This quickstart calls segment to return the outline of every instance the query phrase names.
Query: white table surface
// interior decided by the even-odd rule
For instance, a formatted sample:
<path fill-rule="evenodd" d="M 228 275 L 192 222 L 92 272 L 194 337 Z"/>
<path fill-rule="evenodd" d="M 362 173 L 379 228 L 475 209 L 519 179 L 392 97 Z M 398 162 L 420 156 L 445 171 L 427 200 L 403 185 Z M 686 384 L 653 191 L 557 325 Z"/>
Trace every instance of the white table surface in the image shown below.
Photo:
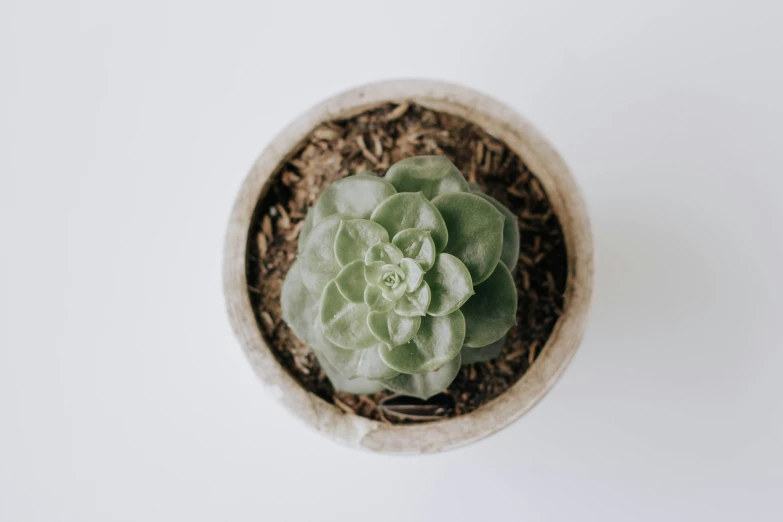
<path fill-rule="evenodd" d="M 55 1 L 3 0 L 0 7 L 0 518 L 4 521 L 492 521 L 783 521 L 783 231 L 783 9 L 779 1 L 558 1 L 331 2 Z M 434 456 L 388 457 L 343 448 L 308 430 L 264 393 L 227 325 L 221 289 L 222 239 L 232 201 L 248 168 L 268 141 L 296 115 L 327 96 L 360 83 L 396 77 L 427 77 L 455 81 L 488 92 L 518 109 L 555 143 L 579 179 L 593 218 L 597 256 L 595 297 L 591 325 L 579 353 L 557 386 L 532 412 L 504 432 L 466 448 Z"/>

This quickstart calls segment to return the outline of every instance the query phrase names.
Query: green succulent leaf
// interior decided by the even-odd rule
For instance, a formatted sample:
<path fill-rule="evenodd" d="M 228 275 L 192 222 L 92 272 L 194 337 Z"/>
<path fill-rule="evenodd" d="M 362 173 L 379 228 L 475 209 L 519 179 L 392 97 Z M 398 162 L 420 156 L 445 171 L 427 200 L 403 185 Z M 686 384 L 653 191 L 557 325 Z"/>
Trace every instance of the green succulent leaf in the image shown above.
<path fill-rule="evenodd" d="M 316 352 L 324 356 L 334 368 L 347 377 L 353 377 L 355 368 L 359 353 L 365 350 L 347 350 L 339 347 L 327 339 L 324 333 L 322 324 L 317 318 L 312 327 L 313 333 L 309 346 Z M 367 348 L 368 351 L 375 348 Z"/>
<path fill-rule="evenodd" d="M 360 260 L 364 261 L 365 255 L 371 247 L 382 242 L 389 243 L 389 234 L 382 226 L 372 221 L 361 219 L 345 219 L 341 222 L 334 243 L 335 256 L 342 267 L 356 260 Z"/>
<path fill-rule="evenodd" d="M 291 266 L 283 284 L 281 295 L 281 301 L 282 317 L 299 339 L 308 343 L 312 335 L 312 326 L 317 314 L 318 304 L 318 296 L 310 292 L 304 285 L 301 278 L 300 265 L 299 261 L 295 261 Z"/>
<path fill-rule="evenodd" d="M 425 197 L 430 200 L 442 193 L 457 192 L 466 192 L 470 189 L 464 177 L 453 163 L 443 156 L 418 156 L 401 160 L 390 167 L 384 178 L 393 184 L 398 192 L 422 192 Z"/>
<path fill-rule="evenodd" d="M 456 377 L 459 372 L 461 364 L 461 359 L 459 353 L 453 359 L 436 371 L 428 373 L 412 374 L 401 373 L 392 379 L 383 381 L 384 386 L 394 392 L 426 400 L 435 395 L 446 390 Z"/>
<path fill-rule="evenodd" d="M 397 345 L 406 343 L 411 340 L 418 330 L 421 324 L 421 317 L 410 317 L 402 316 L 393 311 L 387 312 L 370 312 L 368 319 L 368 324 L 369 328 L 375 336 L 377 340 L 388 345 Z"/>
<path fill-rule="evenodd" d="M 340 271 L 341 267 L 335 256 L 334 247 L 334 242 L 342 220 L 344 216 L 337 214 L 327 218 L 314 227 L 298 259 L 301 263 L 300 268 L 304 285 L 312 292 L 320 295 L 326 286 Z"/>
<path fill-rule="evenodd" d="M 394 309 L 398 314 L 411 317 L 416 316 L 425 316 L 431 300 L 431 292 L 429 286 L 426 282 L 422 282 L 418 288 L 412 292 L 405 293 L 395 304 Z"/>
<path fill-rule="evenodd" d="M 421 194 L 422 193 L 401 193 L 393 195 L 384 201 L 373 211 L 371 219 L 384 227 L 393 238 L 400 231 L 411 228 L 416 228 L 430 232 L 437 250 L 439 251 L 445 247 L 449 238 L 449 233 L 443 218 L 435 206 Z"/>
<path fill-rule="evenodd" d="M 318 224 L 329 216 L 336 214 L 343 214 L 355 218 L 368 219 L 375 208 L 388 198 L 396 193 L 396 189 L 388 181 L 369 174 L 358 174 L 335 182 L 324 191 L 312 209 L 314 224 Z"/>
<path fill-rule="evenodd" d="M 336 282 L 333 280 L 326 286 L 321 299 L 320 317 L 324 334 L 328 340 L 341 348 L 349 350 L 357 350 L 367 348 L 377 344 L 377 340 L 367 325 L 367 318 L 370 312 L 366 304 L 362 303 L 354 303 L 345 298 L 339 290 Z"/>
<path fill-rule="evenodd" d="M 418 330 L 408 343 L 395 345 L 380 347 L 380 356 L 388 366 L 400 372 L 409 374 L 435 371 L 457 356 L 462 348 L 465 335 L 465 321 L 462 313 L 458 310 L 446 316 L 439 317 L 431 316 L 422 317 Z"/>
<path fill-rule="evenodd" d="M 373 285 L 367 285 L 364 292 L 364 302 L 372 312 L 385 312 L 395 308 L 395 302 L 386 299 L 383 295 L 383 291 Z"/>
<path fill-rule="evenodd" d="M 506 338 L 505 336 L 500 339 L 486 346 L 475 348 L 473 347 L 463 346 L 461 351 L 462 365 L 472 364 L 478 362 L 483 362 L 491 360 L 495 358 L 501 354 L 504 348 Z"/>
<path fill-rule="evenodd" d="M 377 261 L 381 261 L 387 264 L 392 264 L 397 265 L 405 257 L 400 249 L 391 243 L 383 242 L 374 245 L 368 250 L 365 256 L 365 263 L 369 265 L 370 264 Z"/>
<path fill-rule="evenodd" d="M 465 345 L 472 347 L 483 347 L 503 337 L 516 322 L 517 298 L 516 286 L 510 272 L 503 263 L 499 262 L 491 276 L 481 284 L 474 287 L 476 293 L 462 306 L 461 310 L 465 316 L 466 328 Z"/>
<path fill-rule="evenodd" d="M 423 280 L 424 272 L 419 264 L 415 261 L 409 258 L 405 258 L 400 262 L 399 266 L 405 274 L 405 279 L 406 291 L 410 292 L 418 288 L 422 281 Z"/>
<path fill-rule="evenodd" d="M 474 284 L 479 284 L 490 276 L 500 258 L 503 246 L 503 237 L 504 217 L 493 205 L 478 195 L 469 193 L 446 193 L 434 199 L 433 203 L 445 220 L 449 233 L 449 240 L 444 251 L 460 259 L 469 270 Z"/>
<path fill-rule="evenodd" d="M 410 258 L 417 262 L 425 272 L 431 269 L 434 263 L 436 255 L 435 245 L 430 232 L 418 229 L 406 229 L 399 232 L 394 236 L 392 241 L 399 249 L 405 258 Z"/>
<path fill-rule="evenodd" d="M 481 193 L 475 193 L 492 204 L 504 216 L 503 235 L 503 244 L 500 259 L 512 272 L 518 261 L 520 250 L 520 237 L 518 220 L 517 216 L 513 213 L 504 205 L 491 196 Z"/>
<path fill-rule="evenodd" d="M 371 348 L 354 352 L 360 357 L 354 373 L 354 377 L 361 376 L 374 380 L 384 380 L 392 378 L 400 373 L 392 369 L 385 364 L 380 357 L 379 350 L 379 348 Z"/>
<path fill-rule="evenodd" d="M 380 345 L 361 350 L 346 350 L 338 347 L 326 339 L 317 322 L 314 326 L 315 331 L 311 345 L 314 351 L 325 357 L 330 364 L 344 376 L 349 378 L 362 377 L 373 380 L 388 379 L 395 376 L 399 373 L 388 367 L 381 359 L 378 350 Z"/>
<path fill-rule="evenodd" d="M 376 380 L 372 380 L 362 377 L 351 378 L 344 375 L 327 360 L 325 356 L 315 350 L 315 355 L 320 365 L 329 379 L 336 391 L 344 393 L 361 394 L 367 394 L 376 393 L 383 390 L 385 385 L 385 381 Z"/>
<path fill-rule="evenodd" d="M 429 286 L 431 293 L 431 299 L 428 310 L 429 314 L 437 316 L 447 315 L 460 308 L 474 293 L 471 277 L 467 268 L 459 259 L 449 254 L 439 254 L 433 268 L 425 274 L 424 279 Z"/>
<path fill-rule="evenodd" d="M 304 249 L 307 239 L 314 225 L 313 212 L 311 211 L 307 213 L 302 226 L 299 233 L 298 242 L 298 251 L 301 253 Z"/>
<path fill-rule="evenodd" d="M 364 303 L 364 298 L 365 290 L 368 286 L 365 277 L 365 268 L 364 261 L 359 259 L 345 265 L 335 279 L 338 288 L 343 296 L 350 301 L 354 303 Z"/>

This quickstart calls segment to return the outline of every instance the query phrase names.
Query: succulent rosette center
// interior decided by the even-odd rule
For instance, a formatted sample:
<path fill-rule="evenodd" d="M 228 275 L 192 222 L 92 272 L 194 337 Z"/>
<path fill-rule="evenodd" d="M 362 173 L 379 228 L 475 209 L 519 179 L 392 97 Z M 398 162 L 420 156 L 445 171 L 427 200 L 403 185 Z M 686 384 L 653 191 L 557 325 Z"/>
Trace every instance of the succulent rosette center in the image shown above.
<path fill-rule="evenodd" d="M 485 194 L 472 192 L 461 173 L 444 157 L 414 157 L 394 164 L 383 179 L 365 172 L 339 181 L 327 188 L 309 212 L 300 233 L 298 258 L 287 275 L 282 294 L 283 316 L 287 323 L 314 351 L 336 389 L 356 393 L 368 393 L 385 388 L 424 399 L 445 389 L 457 375 L 464 354 L 474 362 L 483 354 L 496 353 L 508 329 L 515 324 L 517 293 L 511 274 L 519 254 L 519 232 L 516 217 L 500 203 Z"/>
<path fill-rule="evenodd" d="M 402 271 L 392 265 L 384 265 L 382 269 L 386 272 L 381 282 L 383 286 L 381 288 L 389 291 L 393 291 L 400 283 L 405 277 Z"/>

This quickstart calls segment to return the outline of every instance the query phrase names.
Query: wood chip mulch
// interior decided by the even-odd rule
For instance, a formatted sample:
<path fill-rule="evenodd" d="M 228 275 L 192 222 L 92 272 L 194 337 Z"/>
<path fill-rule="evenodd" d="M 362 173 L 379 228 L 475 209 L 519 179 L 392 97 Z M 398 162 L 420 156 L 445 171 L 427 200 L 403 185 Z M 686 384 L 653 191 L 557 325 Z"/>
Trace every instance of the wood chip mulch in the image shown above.
<path fill-rule="evenodd" d="M 545 345 L 562 310 L 567 271 L 566 254 L 561 227 L 539 182 L 519 158 L 501 142 L 466 120 L 414 104 L 385 104 L 349 119 L 329 122 L 314 130 L 289 161 L 282 165 L 274 176 L 270 190 L 257 206 L 253 221 L 248 248 L 248 288 L 260 329 L 279 361 L 305 388 L 344 411 L 388 423 L 427 422 L 469 413 L 502 394 L 525 373 Z M 307 209 L 315 203 L 322 190 L 336 180 L 363 170 L 371 170 L 381 175 L 395 162 L 413 155 L 446 155 L 469 180 L 478 184 L 518 215 L 521 235 L 521 251 L 515 275 L 519 298 L 517 325 L 509 331 L 504 351 L 494 361 L 465 365 L 447 391 L 425 402 L 384 392 L 368 395 L 336 394 L 308 347 L 297 339 L 281 319 L 280 296 L 283 280 L 297 253 L 297 240 Z"/>

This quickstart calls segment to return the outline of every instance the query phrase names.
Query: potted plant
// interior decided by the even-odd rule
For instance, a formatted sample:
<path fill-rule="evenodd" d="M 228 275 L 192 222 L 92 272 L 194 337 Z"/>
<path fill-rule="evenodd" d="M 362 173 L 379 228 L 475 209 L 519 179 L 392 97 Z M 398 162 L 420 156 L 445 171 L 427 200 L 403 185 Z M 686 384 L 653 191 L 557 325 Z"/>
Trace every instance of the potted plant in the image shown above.
<path fill-rule="evenodd" d="M 289 410 L 323 433 L 344 444 L 384 452 L 430 452 L 455 447 L 499 431 L 532 407 L 555 382 L 576 350 L 585 327 L 592 282 L 592 242 L 584 205 L 568 169 L 550 146 L 529 124 L 507 107 L 475 91 L 439 82 L 412 80 L 371 84 L 339 95 L 311 109 L 282 132 L 265 150 L 246 179 L 234 208 L 227 235 L 224 263 L 224 285 L 231 324 L 261 380 Z"/>

